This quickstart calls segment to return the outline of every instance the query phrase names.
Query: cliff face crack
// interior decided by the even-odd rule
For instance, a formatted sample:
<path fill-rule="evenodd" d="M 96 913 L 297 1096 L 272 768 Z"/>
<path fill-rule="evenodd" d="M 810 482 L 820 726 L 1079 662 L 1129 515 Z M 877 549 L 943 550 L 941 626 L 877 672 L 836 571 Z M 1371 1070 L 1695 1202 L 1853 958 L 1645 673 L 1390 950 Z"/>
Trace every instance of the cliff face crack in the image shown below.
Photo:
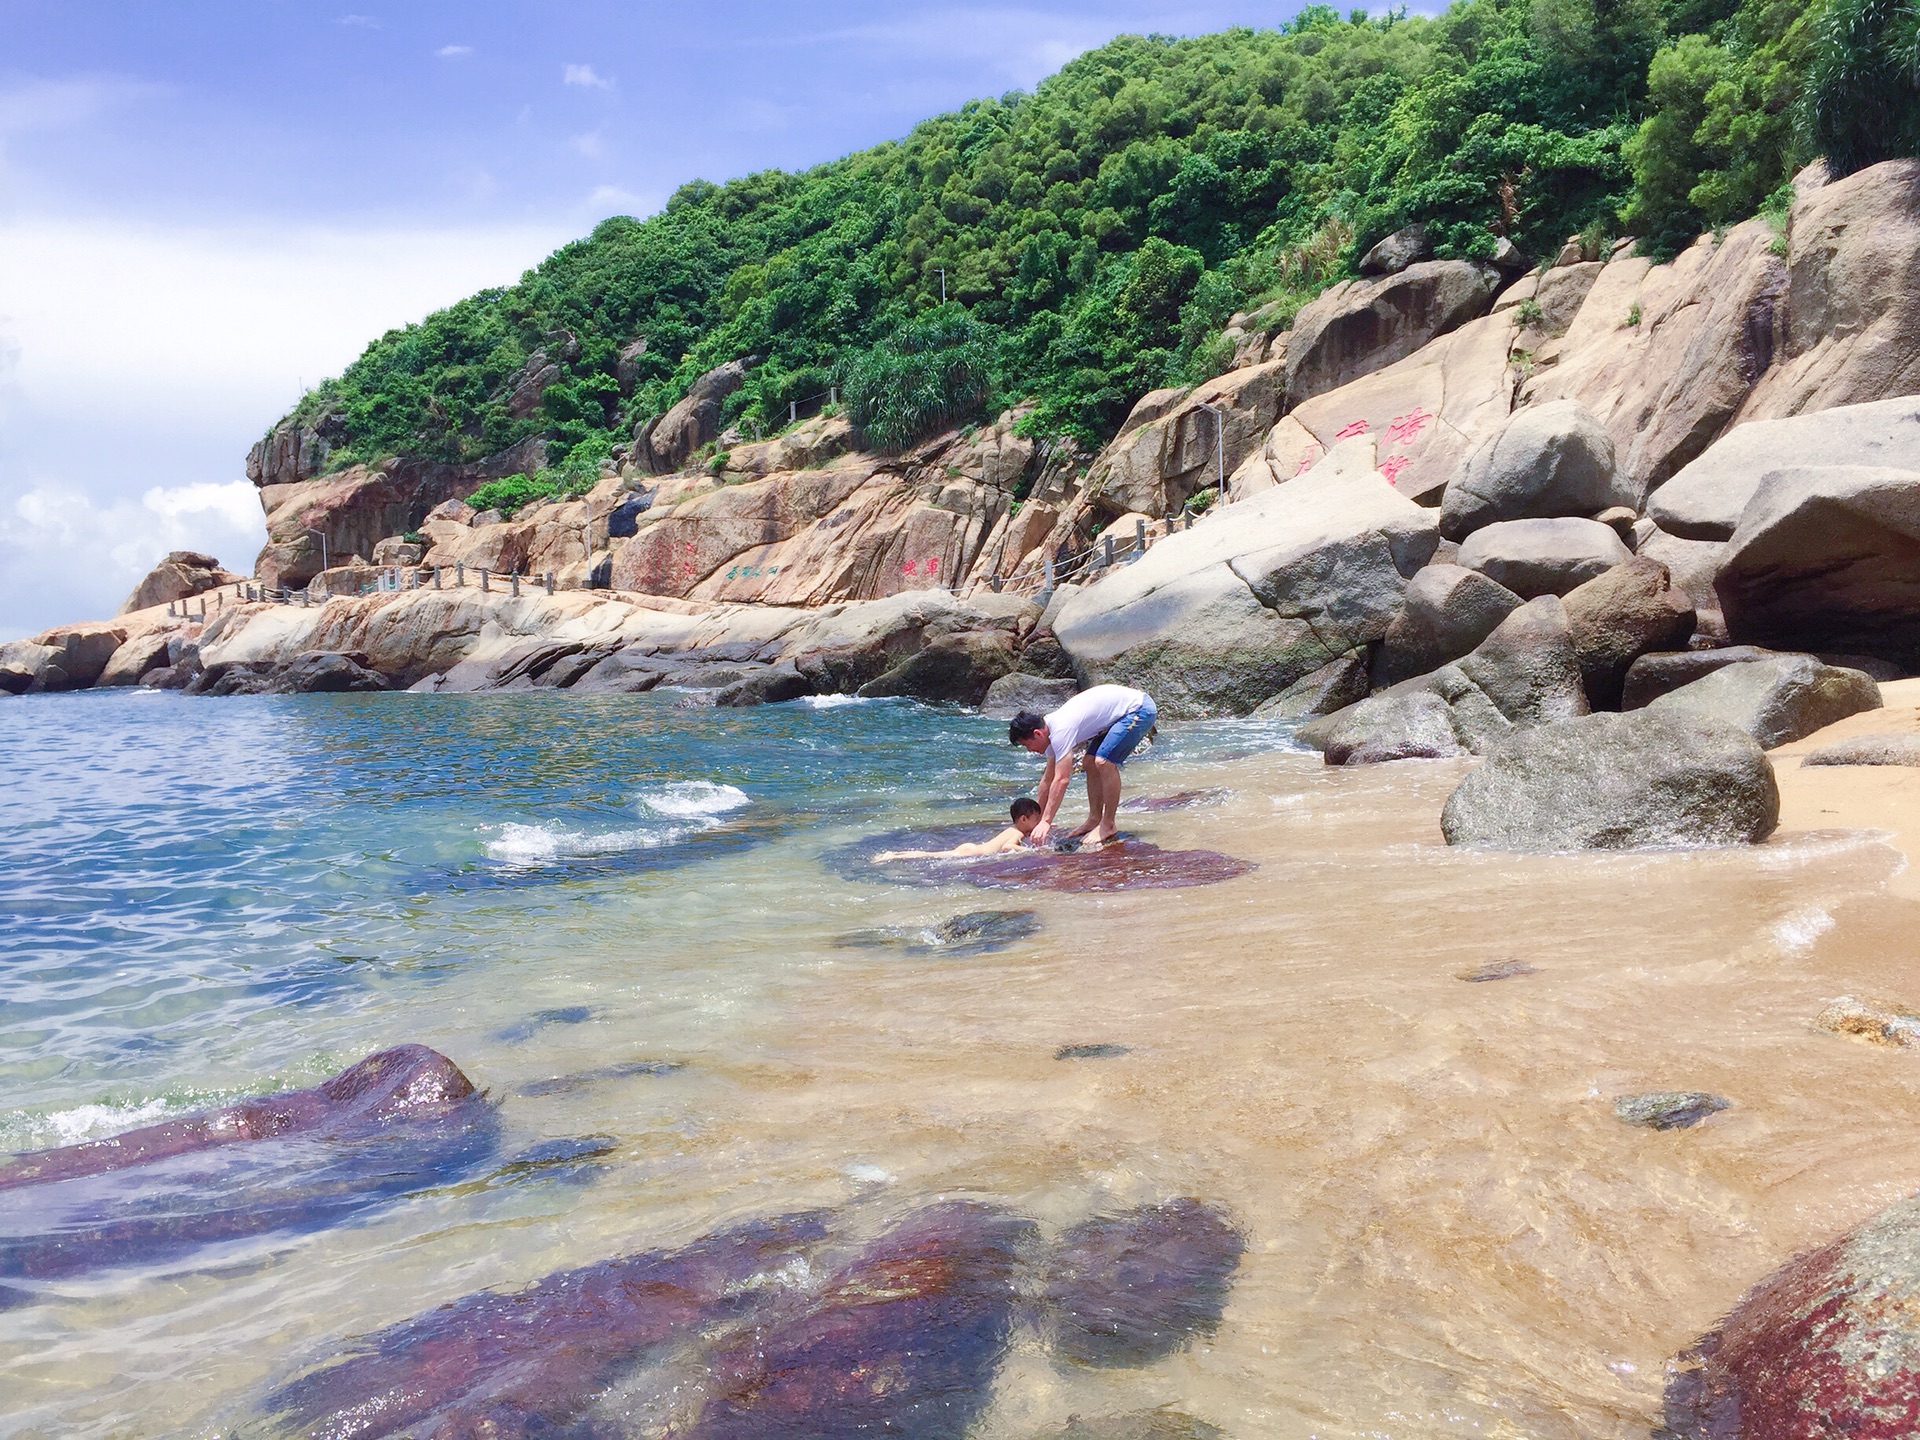
<path fill-rule="evenodd" d="M 1277 619 L 1296 621 L 1305 625 L 1322 651 L 1331 659 L 1352 647 L 1332 644 L 1315 623 L 1315 616 L 1325 612 L 1320 609 L 1288 611 L 1266 600 L 1255 585 L 1238 567 L 1237 560 L 1229 558 L 1225 563 L 1226 568 L 1245 585 L 1255 602 Z"/>

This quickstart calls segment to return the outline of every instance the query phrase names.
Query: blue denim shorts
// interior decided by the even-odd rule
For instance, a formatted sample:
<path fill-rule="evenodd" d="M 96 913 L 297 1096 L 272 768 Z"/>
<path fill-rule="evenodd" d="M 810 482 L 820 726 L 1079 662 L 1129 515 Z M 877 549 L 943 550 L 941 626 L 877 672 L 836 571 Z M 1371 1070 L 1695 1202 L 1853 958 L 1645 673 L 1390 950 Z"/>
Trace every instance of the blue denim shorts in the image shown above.
<path fill-rule="evenodd" d="M 1138 707 L 1114 723 L 1095 744 L 1092 751 L 1096 756 L 1117 766 L 1122 765 L 1151 730 L 1157 718 L 1157 708 L 1150 696 Z"/>

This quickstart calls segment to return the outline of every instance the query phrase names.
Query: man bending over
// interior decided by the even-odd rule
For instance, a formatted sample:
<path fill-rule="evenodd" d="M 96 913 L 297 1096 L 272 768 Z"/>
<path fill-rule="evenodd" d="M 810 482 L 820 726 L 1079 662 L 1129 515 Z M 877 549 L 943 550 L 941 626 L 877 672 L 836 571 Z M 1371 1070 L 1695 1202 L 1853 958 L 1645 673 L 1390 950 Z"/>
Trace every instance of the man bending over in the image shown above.
<path fill-rule="evenodd" d="M 1070 835 L 1103 844 L 1117 836 L 1116 812 L 1121 793 L 1120 767 L 1153 727 L 1158 712 L 1152 698 L 1143 690 L 1111 684 L 1088 688 L 1045 716 L 1023 711 L 1009 725 L 1010 742 L 1047 758 L 1037 797 L 1042 812 L 1030 838 L 1035 845 L 1046 844 L 1072 774 L 1074 749 L 1084 742 L 1087 746 L 1084 762 L 1089 800 L 1089 819 Z"/>

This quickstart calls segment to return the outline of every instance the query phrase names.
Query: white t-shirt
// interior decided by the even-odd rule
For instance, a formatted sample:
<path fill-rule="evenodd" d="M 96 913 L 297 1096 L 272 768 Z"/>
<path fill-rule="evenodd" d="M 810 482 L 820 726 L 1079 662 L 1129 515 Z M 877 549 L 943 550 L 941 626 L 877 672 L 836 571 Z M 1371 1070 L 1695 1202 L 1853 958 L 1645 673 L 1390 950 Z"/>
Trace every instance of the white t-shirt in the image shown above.
<path fill-rule="evenodd" d="M 1049 734 L 1048 757 L 1058 762 L 1064 761 L 1078 745 L 1101 733 L 1147 700 L 1146 692 L 1130 687 L 1108 684 L 1093 687 L 1076 695 L 1044 718 Z"/>

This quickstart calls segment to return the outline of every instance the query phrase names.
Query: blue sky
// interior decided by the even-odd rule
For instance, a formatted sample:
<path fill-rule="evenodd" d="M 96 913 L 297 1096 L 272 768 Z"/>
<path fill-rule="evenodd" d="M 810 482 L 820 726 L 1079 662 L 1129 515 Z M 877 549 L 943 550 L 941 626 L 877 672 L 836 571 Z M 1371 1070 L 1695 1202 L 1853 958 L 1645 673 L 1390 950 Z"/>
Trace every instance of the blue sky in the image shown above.
<path fill-rule="evenodd" d="M 681 182 L 812 164 L 904 133 L 914 122 L 979 96 L 1028 87 L 1075 55 L 1122 32 L 1196 33 L 1283 21 L 1299 3 L 1044 0 L 1024 7 L 893 4 L 303 3 L 299 0 L 145 3 L 10 0 L 0 11 L 0 640 L 111 611 L 168 548 L 205 548 L 245 572 L 263 538 L 258 502 L 242 476 L 246 447 L 310 384 L 343 368 L 370 338 L 488 284 L 504 283 L 608 214 L 650 214 Z"/>

